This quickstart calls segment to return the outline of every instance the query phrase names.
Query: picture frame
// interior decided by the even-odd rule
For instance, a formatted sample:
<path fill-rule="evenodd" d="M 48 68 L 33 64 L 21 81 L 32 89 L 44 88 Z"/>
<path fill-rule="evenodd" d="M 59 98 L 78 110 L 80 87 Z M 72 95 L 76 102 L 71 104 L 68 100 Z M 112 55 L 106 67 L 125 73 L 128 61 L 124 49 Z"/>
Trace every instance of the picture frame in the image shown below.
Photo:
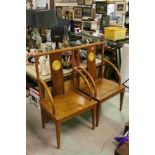
<path fill-rule="evenodd" d="M 62 18 L 62 7 L 60 6 L 56 6 L 56 12 L 57 18 Z"/>
<path fill-rule="evenodd" d="M 62 16 L 66 18 L 64 19 L 74 19 L 74 10 L 73 9 L 69 9 L 69 7 L 62 7 Z"/>
<path fill-rule="evenodd" d="M 91 7 L 83 7 L 82 10 L 82 17 L 91 17 Z"/>
<path fill-rule="evenodd" d="M 68 8 L 68 6 L 61 6 L 62 8 L 62 16 L 66 15 L 65 14 L 65 12 Z"/>
<path fill-rule="evenodd" d="M 96 14 L 107 14 L 107 2 L 96 2 Z"/>
<path fill-rule="evenodd" d="M 77 4 L 80 5 L 85 5 L 85 0 L 77 0 Z"/>
<path fill-rule="evenodd" d="M 74 18 L 82 18 L 82 7 L 73 7 L 74 11 Z"/>
<path fill-rule="evenodd" d="M 93 0 L 85 0 L 85 5 L 93 5 Z"/>
<path fill-rule="evenodd" d="M 116 2 L 115 5 L 115 14 L 125 14 L 126 12 L 126 2 Z"/>

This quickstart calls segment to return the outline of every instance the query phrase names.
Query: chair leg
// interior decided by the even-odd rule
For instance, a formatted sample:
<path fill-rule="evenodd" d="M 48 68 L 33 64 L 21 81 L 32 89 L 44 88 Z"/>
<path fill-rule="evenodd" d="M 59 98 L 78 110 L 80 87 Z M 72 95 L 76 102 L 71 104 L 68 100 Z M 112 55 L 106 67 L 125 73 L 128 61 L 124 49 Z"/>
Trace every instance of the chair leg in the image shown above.
<path fill-rule="evenodd" d="M 96 124 L 96 107 L 95 105 L 91 111 L 92 111 L 92 128 L 94 131 Z"/>
<path fill-rule="evenodd" d="M 59 150 L 60 146 L 60 131 L 61 123 L 60 122 L 56 122 L 55 124 L 56 128 L 56 133 L 57 143 L 57 147 Z"/>
<path fill-rule="evenodd" d="M 120 112 L 122 110 L 123 102 L 124 95 L 125 89 L 124 91 L 120 93 Z"/>
<path fill-rule="evenodd" d="M 101 103 L 98 103 L 97 106 L 97 111 L 96 124 L 97 128 L 99 124 L 100 113 L 101 109 Z"/>

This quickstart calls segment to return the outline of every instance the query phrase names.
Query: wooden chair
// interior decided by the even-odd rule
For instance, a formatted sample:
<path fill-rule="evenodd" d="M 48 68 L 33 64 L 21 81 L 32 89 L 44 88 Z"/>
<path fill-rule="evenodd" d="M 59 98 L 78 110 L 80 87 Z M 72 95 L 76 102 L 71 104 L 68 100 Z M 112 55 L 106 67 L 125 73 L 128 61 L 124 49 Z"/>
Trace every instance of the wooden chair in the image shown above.
<path fill-rule="evenodd" d="M 49 120 L 53 120 L 55 124 L 56 128 L 57 148 L 60 148 L 60 132 L 61 124 L 62 122 L 81 114 L 82 113 L 91 110 L 92 114 L 92 129 L 95 129 L 96 117 L 96 108 L 97 102 L 93 99 L 92 98 L 92 94 L 89 82 L 80 70 L 76 68 L 74 68 L 74 75 L 78 74 L 79 75 L 81 76 L 86 83 L 89 92 L 88 93 L 89 95 L 87 96 L 73 89 L 66 92 L 65 91 L 64 87 L 65 87 L 63 74 L 62 59 L 62 51 L 64 50 L 59 50 L 61 51 L 56 53 L 53 51 L 49 53 L 45 53 L 44 55 L 49 55 L 50 64 L 52 87 L 52 94 L 49 88 L 44 81 L 40 78 L 38 64 L 39 66 L 38 61 L 39 55 L 35 55 L 35 62 L 37 77 L 39 90 L 40 98 L 41 115 L 42 121 L 42 127 L 45 128 L 45 122 L 46 124 Z"/>
<path fill-rule="evenodd" d="M 91 87 L 93 87 L 93 98 L 98 102 L 97 109 L 97 115 L 96 126 L 98 126 L 99 122 L 101 106 L 102 102 L 103 103 L 107 100 L 118 94 L 120 94 L 120 111 L 122 110 L 123 100 L 125 88 L 122 84 L 121 86 L 121 77 L 119 72 L 117 68 L 109 61 L 104 58 L 104 48 L 102 48 L 102 53 L 101 70 L 100 69 L 101 74 L 99 75 L 97 75 L 96 62 L 96 47 L 94 46 L 87 48 L 87 71 L 82 68 L 83 67 L 78 66 L 77 68 L 81 70 L 85 75 L 87 79 L 91 82 Z M 104 78 L 104 68 L 107 64 L 111 66 L 114 70 L 119 78 L 118 83 L 114 82 L 115 81 L 109 80 Z M 88 90 L 85 86 L 77 88 L 80 90 L 80 91 L 88 95 Z"/>

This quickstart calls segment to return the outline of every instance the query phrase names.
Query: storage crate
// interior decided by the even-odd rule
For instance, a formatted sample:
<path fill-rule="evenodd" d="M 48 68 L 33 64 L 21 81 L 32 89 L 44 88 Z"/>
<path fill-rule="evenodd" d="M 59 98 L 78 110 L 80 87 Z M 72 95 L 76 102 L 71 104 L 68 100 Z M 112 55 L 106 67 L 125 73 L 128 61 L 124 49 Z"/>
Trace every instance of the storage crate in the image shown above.
<path fill-rule="evenodd" d="M 125 39 L 126 33 L 126 28 L 114 27 L 107 27 L 105 28 L 104 29 L 104 39 L 116 41 L 117 40 Z"/>

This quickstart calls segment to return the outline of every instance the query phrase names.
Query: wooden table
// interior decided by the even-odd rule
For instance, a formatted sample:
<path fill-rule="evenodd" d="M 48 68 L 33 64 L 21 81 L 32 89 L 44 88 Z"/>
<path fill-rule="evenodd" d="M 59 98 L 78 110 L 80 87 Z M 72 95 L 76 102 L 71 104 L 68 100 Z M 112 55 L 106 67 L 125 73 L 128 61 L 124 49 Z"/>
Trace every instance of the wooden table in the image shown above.
<path fill-rule="evenodd" d="M 34 64 L 29 64 L 31 65 L 27 65 L 26 68 L 26 73 L 27 77 L 34 81 L 36 84 L 37 82 L 37 77 L 36 73 L 35 66 Z M 67 79 L 67 77 L 71 75 L 72 71 L 72 69 L 63 69 L 63 73 L 65 78 Z M 43 80 L 46 82 L 49 82 L 51 79 L 51 74 L 49 73 L 48 75 L 44 76 L 40 75 L 40 76 L 42 79 Z M 102 65 L 101 64 L 101 60 L 100 59 L 96 59 L 96 66 Z M 81 67 L 86 68 L 86 65 L 85 64 L 81 64 Z"/>

